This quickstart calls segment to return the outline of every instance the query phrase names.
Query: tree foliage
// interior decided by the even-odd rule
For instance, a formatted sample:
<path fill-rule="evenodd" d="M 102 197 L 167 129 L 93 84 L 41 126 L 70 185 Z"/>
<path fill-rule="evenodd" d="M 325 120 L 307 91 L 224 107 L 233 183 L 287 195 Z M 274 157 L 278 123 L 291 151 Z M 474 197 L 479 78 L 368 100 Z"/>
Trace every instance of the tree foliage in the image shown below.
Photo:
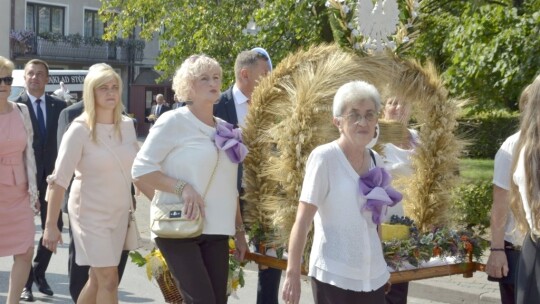
<path fill-rule="evenodd" d="M 523 87 L 530 82 L 540 70 L 540 58 L 537 53 L 540 48 L 540 12 L 540 1 L 501 1 L 449 1 L 445 2 L 425 1 L 422 12 L 420 34 L 414 46 L 411 56 L 424 59 L 430 58 L 436 62 L 442 72 L 447 85 L 453 95 L 458 96 L 473 97 L 476 101 L 473 107 L 477 112 L 494 108 L 504 108 L 517 109 L 517 100 Z"/>
<path fill-rule="evenodd" d="M 288 54 L 317 43 L 337 41 L 340 45 L 356 49 L 361 56 L 366 54 L 355 45 L 359 38 L 354 35 L 354 19 L 351 13 L 357 0 L 276 0 L 272 1 L 200 0 L 103 0 L 100 12 L 103 19 L 107 23 L 106 38 L 111 39 L 117 35 L 127 36 L 137 30 L 142 38 L 150 40 L 157 35 L 160 42 L 160 52 L 156 69 L 164 72 L 164 77 L 170 76 L 183 60 L 191 54 L 204 53 L 216 58 L 222 65 L 226 84 L 232 82 L 234 59 L 239 52 L 257 46 L 267 48 L 275 65 Z M 540 69 L 540 38 L 540 0 L 421 0 L 419 23 L 411 23 L 411 0 L 398 0 L 402 12 L 400 32 L 393 37 L 398 46 L 397 53 L 423 61 L 432 60 L 439 69 L 452 95 L 456 97 L 473 97 L 476 101 L 474 109 L 478 111 L 494 108 L 516 108 L 516 101 L 523 87 L 531 81 Z M 333 3 L 345 4 L 351 10 L 347 13 L 342 13 Z M 245 31 L 248 24 L 257 26 L 257 33 L 252 35 Z M 405 36 L 407 40 L 415 38 L 414 43 L 402 43 Z"/>
<path fill-rule="evenodd" d="M 163 71 L 169 77 L 183 60 L 191 54 L 204 53 L 217 59 L 223 67 L 225 79 L 230 81 L 233 77 L 233 68 L 236 55 L 241 51 L 258 46 L 268 49 L 274 62 L 278 62 L 282 58 L 299 48 L 323 41 L 331 41 L 331 33 L 327 25 L 327 14 L 323 1 L 303 1 L 281 0 L 272 1 L 198 0 L 132 0 L 128 1 L 118 0 L 103 0 L 100 12 L 103 19 L 107 24 L 106 37 L 110 39 L 119 34 L 127 35 L 135 29 L 140 29 L 141 38 L 151 40 L 157 33 L 160 43 L 160 52 L 156 69 Z M 246 33 L 246 28 L 251 20 L 255 23 L 259 31 L 255 34 Z"/>

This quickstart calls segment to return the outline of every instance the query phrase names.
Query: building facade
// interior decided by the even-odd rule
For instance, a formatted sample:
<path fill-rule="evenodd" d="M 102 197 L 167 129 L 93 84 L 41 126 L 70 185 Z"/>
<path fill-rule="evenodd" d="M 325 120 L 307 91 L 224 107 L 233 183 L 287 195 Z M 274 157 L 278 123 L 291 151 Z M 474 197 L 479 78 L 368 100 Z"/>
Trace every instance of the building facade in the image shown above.
<path fill-rule="evenodd" d="M 87 69 L 95 63 L 105 62 L 115 68 L 122 78 L 124 83 L 123 101 L 128 113 L 132 113 L 137 120 L 139 135 L 145 135 L 150 125 L 145 123 L 145 117 L 150 110 L 152 101 L 158 93 L 164 94 L 168 101 L 172 101 L 173 94 L 169 83 L 155 83 L 159 75 L 154 69 L 155 59 L 160 51 L 157 37 L 151 41 L 143 41 L 138 36 L 137 31 L 133 32 L 128 39 L 119 38 L 111 43 L 101 39 L 106 25 L 99 19 L 98 12 L 101 5 L 100 0 L 57 0 L 51 1 L 35 0 L 0 0 L 0 7 L 10 8 L 10 18 L 0 18 L 0 37 L 9 37 L 9 44 L 0 44 L 0 55 L 8 57 L 14 62 L 17 68 L 22 68 L 28 60 L 38 58 L 46 61 L 52 69 L 65 69 L 74 70 Z"/>

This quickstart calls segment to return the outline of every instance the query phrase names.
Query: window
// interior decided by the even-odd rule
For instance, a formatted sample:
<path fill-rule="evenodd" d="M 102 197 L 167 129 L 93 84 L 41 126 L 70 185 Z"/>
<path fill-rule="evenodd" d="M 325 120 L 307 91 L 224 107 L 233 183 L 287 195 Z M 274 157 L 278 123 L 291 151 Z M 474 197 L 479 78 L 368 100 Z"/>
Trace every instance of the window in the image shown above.
<path fill-rule="evenodd" d="M 104 32 L 104 24 L 99 17 L 98 12 L 94 10 L 85 10 L 84 15 L 84 36 L 89 37 L 97 37 L 101 38 Z"/>
<path fill-rule="evenodd" d="M 64 25 L 65 7 L 54 6 L 34 3 L 27 3 L 26 20 L 26 29 L 31 30 L 37 33 L 41 33 L 50 32 L 59 34 L 64 35 Z"/>

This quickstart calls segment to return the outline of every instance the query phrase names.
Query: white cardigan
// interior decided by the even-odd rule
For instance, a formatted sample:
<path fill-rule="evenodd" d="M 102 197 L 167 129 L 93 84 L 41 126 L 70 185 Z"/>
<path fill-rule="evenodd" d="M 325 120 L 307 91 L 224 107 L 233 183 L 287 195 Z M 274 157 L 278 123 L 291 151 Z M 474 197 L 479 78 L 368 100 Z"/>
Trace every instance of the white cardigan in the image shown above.
<path fill-rule="evenodd" d="M 315 277 L 319 281 L 333 285 L 343 289 L 366 292 L 378 289 L 386 283 L 390 276 L 383 254 L 381 242 L 377 233 L 377 227 L 371 219 L 373 213 L 360 210 L 366 202 L 365 196 L 361 194 L 358 184 L 360 177 L 350 164 L 336 141 L 315 148 L 308 158 L 304 180 L 300 197 L 300 201 L 308 203 L 317 207 L 317 212 L 314 218 L 314 234 L 309 263 L 309 276 Z M 382 161 L 379 155 L 374 155 L 378 166 L 383 166 Z M 371 169 L 376 165 L 371 162 Z"/>
<path fill-rule="evenodd" d="M 137 178 L 143 175 L 156 171 L 160 171 L 173 178 L 182 180 L 190 184 L 202 196 L 208 184 L 218 156 L 218 151 L 213 141 L 215 129 L 203 123 L 192 114 L 186 106 L 165 113 L 156 121 L 137 156 L 133 164 L 132 173 L 133 178 Z M 226 235 L 234 235 L 238 193 L 236 186 L 238 165 L 231 162 L 224 151 L 220 151 L 218 166 L 205 199 L 205 214 L 203 234 Z M 171 202 L 178 201 L 176 194 L 156 190 L 152 203 L 161 200 Z"/>
<path fill-rule="evenodd" d="M 27 142 L 23 157 L 25 165 L 27 175 L 28 185 L 28 190 L 30 197 L 30 206 L 34 212 L 38 211 L 36 208 L 36 203 L 38 202 L 39 194 L 37 186 L 36 177 L 37 172 L 34 152 L 33 147 L 33 129 L 29 111 L 26 105 L 19 103 L 10 102 L 14 110 L 18 112 L 23 122 L 27 135 Z"/>

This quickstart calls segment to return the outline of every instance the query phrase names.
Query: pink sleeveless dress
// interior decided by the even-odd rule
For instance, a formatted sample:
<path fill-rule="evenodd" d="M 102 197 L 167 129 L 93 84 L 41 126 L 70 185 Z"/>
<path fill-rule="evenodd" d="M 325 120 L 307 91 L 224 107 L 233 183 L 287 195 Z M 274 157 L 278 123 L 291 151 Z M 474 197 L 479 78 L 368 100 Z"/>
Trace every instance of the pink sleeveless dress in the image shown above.
<path fill-rule="evenodd" d="M 28 184 L 23 154 L 26 146 L 27 136 L 24 125 L 17 108 L 15 108 L 10 113 L 0 114 L 0 256 L 9 256 L 25 253 L 29 248 L 34 246 L 34 234 L 35 236 L 34 215 L 30 205 L 30 200 L 28 190 Z"/>

